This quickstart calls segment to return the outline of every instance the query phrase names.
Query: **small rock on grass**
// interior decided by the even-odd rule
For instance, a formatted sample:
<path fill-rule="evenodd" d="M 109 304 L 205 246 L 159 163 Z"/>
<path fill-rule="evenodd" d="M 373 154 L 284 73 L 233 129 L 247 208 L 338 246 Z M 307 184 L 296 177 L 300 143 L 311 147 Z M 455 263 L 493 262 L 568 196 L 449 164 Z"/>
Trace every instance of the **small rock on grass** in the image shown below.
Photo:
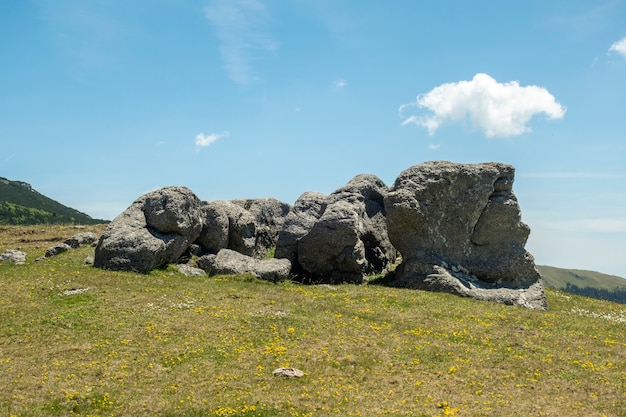
<path fill-rule="evenodd" d="M 24 264 L 26 260 L 26 253 L 18 250 L 8 250 L 0 254 L 0 262 L 12 262 L 15 264 Z"/>
<path fill-rule="evenodd" d="M 186 276 L 206 276 L 206 272 L 202 269 L 193 267 L 185 264 L 178 264 L 177 267 L 180 272 Z"/>
<path fill-rule="evenodd" d="M 304 376 L 304 372 L 298 369 L 294 368 L 276 368 L 272 373 L 273 376 L 279 376 L 291 378 Z"/>

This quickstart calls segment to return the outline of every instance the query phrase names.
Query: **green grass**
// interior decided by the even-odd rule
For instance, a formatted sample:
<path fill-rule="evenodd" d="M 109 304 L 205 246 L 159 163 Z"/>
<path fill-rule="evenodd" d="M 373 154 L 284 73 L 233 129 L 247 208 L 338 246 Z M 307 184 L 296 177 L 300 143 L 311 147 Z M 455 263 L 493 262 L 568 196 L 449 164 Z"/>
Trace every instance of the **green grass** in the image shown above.
<path fill-rule="evenodd" d="M 28 417 L 53 416 L 162 416 L 177 417 L 226 416 L 524 416 L 626 416 L 626 309 L 621 305 L 548 290 L 549 311 L 542 312 L 440 294 L 370 285 L 306 286 L 288 282 L 275 284 L 244 276 L 186 277 L 169 268 L 144 275 L 100 270 L 83 265 L 83 259 L 94 250 L 86 246 L 37 263 L 33 260 L 44 253 L 48 239 L 68 237 L 76 231 L 70 228 L 23 229 L 7 227 L 0 232 L 0 251 L 12 248 L 17 241 L 28 254 L 27 265 L 0 265 L 0 415 Z M 273 378 L 273 369 L 290 365 L 306 372 L 302 379 Z M 89 289 L 74 295 L 63 295 L 66 290 Z"/>

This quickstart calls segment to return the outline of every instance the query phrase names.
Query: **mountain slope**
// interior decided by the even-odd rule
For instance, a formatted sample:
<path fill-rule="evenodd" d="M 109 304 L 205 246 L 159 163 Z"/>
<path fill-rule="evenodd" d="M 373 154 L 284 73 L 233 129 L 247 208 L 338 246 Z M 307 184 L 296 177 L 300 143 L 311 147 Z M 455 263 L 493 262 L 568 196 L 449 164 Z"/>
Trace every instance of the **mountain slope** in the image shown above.
<path fill-rule="evenodd" d="M 92 218 L 88 215 L 66 206 L 41 194 L 32 188 L 30 184 L 19 181 L 12 181 L 0 176 L 0 224 L 94 224 L 103 223 L 107 221 Z"/>
<path fill-rule="evenodd" d="M 604 274 L 599 272 L 583 270 L 558 268 L 549 266 L 539 265 L 537 267 L 543 278 L 545 284 L 549 287 L 580 295 L 585 295 L 594 298 L 626 303 L 626 279 L 617 276 Z"/>

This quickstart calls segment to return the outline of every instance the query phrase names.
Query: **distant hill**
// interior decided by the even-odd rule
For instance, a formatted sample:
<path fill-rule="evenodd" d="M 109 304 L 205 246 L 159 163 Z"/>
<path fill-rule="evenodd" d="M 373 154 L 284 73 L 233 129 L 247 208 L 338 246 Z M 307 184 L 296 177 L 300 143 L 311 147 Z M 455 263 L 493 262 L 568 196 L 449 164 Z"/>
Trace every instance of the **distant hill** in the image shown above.
<path fill-rule="evenodd" d="M 546 286 L 567 292 L 586 296 L 598 299 L 613 301 L 626 304 L 626 279 L 613 275 L 609 275 L 593 271 L 560 268 L 548 266 L 538 265 L 538 269 L 542 276 Z"/>
<path fill-rule="evenodd" d="M 32 188 L 30 184 L 20 181 L 12 181 L 0 176 L 0 225 L 64 224 L 93 224 L 106 223 L 107 221 L 99 219 L 94 219 L 88 215 L 63 205 L 41 194 Z"/>

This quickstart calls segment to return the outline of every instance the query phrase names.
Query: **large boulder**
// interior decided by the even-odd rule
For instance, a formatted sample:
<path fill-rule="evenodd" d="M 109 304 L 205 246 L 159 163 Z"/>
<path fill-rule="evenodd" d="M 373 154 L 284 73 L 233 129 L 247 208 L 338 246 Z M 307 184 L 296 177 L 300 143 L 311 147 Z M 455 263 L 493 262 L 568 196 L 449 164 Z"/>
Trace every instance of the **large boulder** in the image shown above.
<path fill-rule="evenodd" d="M 197 262 L 199 267 L 211 274 L 244 274 L 249 273 L 259 278 L 266 280 L 275 282 L 284 280 L 288 278 L 291 270 L 291 262 L 286 259 L 257 259 L 229 249 L 222 249 L 216 254 L 210 254 L 200 257 Z"/>
<path fill-rule="evenodd" d="M 317 282 L 341 282 L 360 283 L 366 273 L 380 272 L 392 264 L 396 257 L 396 253 L 387 236 L 384 204 L 383 199 L 388 190 L 385 184 L 378 178 L 372 175 L 359 175 L 344 186 L 328 196 L 317 193 L 305 193 L 300 197 L 287 217 L 279 237 L 275 257 L 291 259 L 293 266 L 293 271 L 306 281 Z"/>
<path fill-rule="evenodd" d="M 297 259 L 299 264 L 305 272 L 307 277 L 315 282 L 330 282 L 334 283 L 349 282 L 361 283 L 365 261 L 365 252 L 363 243 L 359 238 L 362 234 L 362 226 L 358 207 L 344 201 L 339 201 L 328 206 L 324 213 L 311 229 L 299 242 Z"/>
<path fill-rule="evenodd" d="M 256 239 L 256 225 L 254 216 L 242 207 L 229 201 L 214 201 L 203 204 L 203 221 L 204 225 L 197 241 L 205 252 L 214 254 L 225 248 L 231 249 L 246 255 L 250 255 L 254 254 Z"/>
<path fill-rule="evenodd" d="M 284 220 L 282 229 L 279 234 L 276 247 L 275 257 L 289 259 L 293 264 L 294 272 L 301 272 L 301 268 L 298 268 L 297 260 L 298 246 L 301 239 L 308 234 L 316 222 L 323 214 L 328 204 L 328 197 L 322 193 L 312 192 L 304 192 L 296 201 L 292 209 Z"/>
<path fill-rule="evenodd" d="M 167 187 L 143 195 L 108 225 L 96 246 L 94 266 L 105 269 L 124 270 L 146 273 L 155 268 L 162 267 L 170 263 L 175 263 L 193 242 L 199 237 L 202 230 L 202 203 L 192 191 L 184 187 Z"/>
<path fill-rule="evenodd" d="M 331 202 L 345 201 L 357 209 L 360 221 L 359 238 L 364 248 L 364 261 L 362 265 L 362 271 L 366 273 L 375 273 L 387 270 L 397 260 L 397 252 L 389 239 L 386 218 L 386 210 L 384 204 L 384 198 L 389 190 L 382 180 L 373 175 L 362 174 L 355 177 L 343 187 L 333 192 L 330 196 Z"/>
<path fill-rule="evenodd" d="M 465 296 L 540 309 L 546 309 L 546 301 L 540 277 L 532 257 L 524 248 L 530 229 L 521 220 L 520 208 L 512 189 L 514 170 L 512 166 L 498 163 L 460 164 L 440 161 L 416 165 L 402 172 L 385 198 L 389 238 L 401 254 L 403 262 L 396 270 L 395 285 L 439 291 L 446 291 Z"/>
<path fill-rule="evenodd" d="M 255 228 L 256 234 L 255 245 L 253 256 L 257 258 L 262 258 L 273 248 L 275 248 L 286 217 L 291 210 L 291 206 L 274 198 L 261 198 L 259 199 L 240 199 L 232 200 L 233 203 L 243 208 L 253 216 L 255 220 Z"/>

